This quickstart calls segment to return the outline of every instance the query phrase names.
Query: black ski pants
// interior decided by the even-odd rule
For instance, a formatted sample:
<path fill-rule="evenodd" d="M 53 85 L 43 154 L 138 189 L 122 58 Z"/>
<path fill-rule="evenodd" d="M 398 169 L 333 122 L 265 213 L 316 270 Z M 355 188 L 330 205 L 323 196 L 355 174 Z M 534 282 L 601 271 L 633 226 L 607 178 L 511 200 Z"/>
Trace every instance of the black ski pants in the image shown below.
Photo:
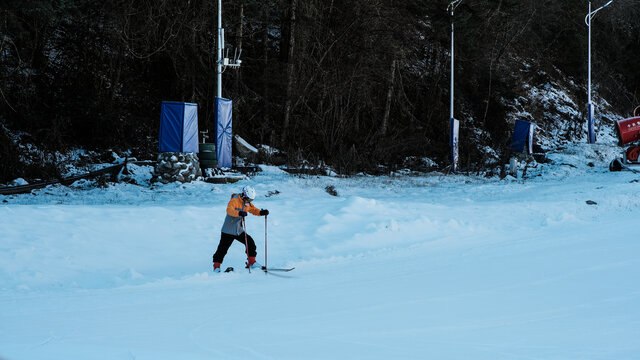
<path fill-rule="evenodd" d="M 221 238 L 216 251 L 213 256 L 213 262 L 222 263 L 225 256 L 227 252 L 234 240 L 240 241 L 245 246 L 245 234 L 244 232 L 238 236 L 225 233 L 221 233 Z M 251 236 L 247 235 L 246 237 L 248 248 L 248 257 L 254 257 L 257 255 L 256 246 L 255 242 Z"/>

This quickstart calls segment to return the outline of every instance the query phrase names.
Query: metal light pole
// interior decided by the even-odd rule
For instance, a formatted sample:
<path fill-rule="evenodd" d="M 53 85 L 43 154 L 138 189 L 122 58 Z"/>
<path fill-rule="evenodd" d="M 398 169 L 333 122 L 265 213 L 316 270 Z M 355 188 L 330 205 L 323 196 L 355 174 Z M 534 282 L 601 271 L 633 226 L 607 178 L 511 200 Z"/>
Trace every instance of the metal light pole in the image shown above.
<path fill-rule="evenodd" d="M 218 0 L 218 20 L 217 43 L 217 60 L 216 64 L 217 80 L 217 92 L 215 102 L 214 116 L 215 122 L 214 128 L 215 130 L 216 155 L 219 168 L 232 168 L 232 115 L 233 111 L 232 100 L 223 98 L 222 85 L 222 73 L 229 67 L 238 69 L 241 65 L 240 57 L 243 50 L 236 50 L 233 59 L 228 59 L 228 48 L 225 53 L 224 29 L 222 26 L 222 0 Z"/>
<path fill-rule="evenodd" d="M 591 71 L 592 67 L 591 54 L 591 21 L 594 16 L 598 12 L 611 4 L 615 0 L 610 0 L 604 5 L 592 12 L 592 3 L 593 2 L 589 1 L 589 6 L 588 13 L 585 18 L 585 22 L 588 28 L 588 103 L 587 107 L 588 119 L 588 142 L 591 144 L 596 143 L 596 138 L 594 126 L 594 121 L 593 117 L 594 113 L 594 107 L 592 102 L 592 98 L 591 94 L 592 90 L 592 82 Z"/>
<path fill-rule="evenodd" d="M 224 30 L 222 27 L 222 0 L 218 0 L 218 32 L 217 46 L 218 50 L 217 63 L 217 97 L 222 99 L 222 79 L 223 67 L 224 45 Z"/>
<path fill-rule="evenodd" d="M 455 119 L 454 114 L 454 74 L 455 70 L 454 53 L 454 14 L 455 10 L 463 0 L 454 0 L 449 5 L 447 9 L 450 13 L 451 17 L 451 66 L 450 81 L 451 79 L 450 88 L 450 149 L 451 147 L 450 156 L 452 171 L 456 173 L 458 164 L 459 154 L 459 120 Z"/>

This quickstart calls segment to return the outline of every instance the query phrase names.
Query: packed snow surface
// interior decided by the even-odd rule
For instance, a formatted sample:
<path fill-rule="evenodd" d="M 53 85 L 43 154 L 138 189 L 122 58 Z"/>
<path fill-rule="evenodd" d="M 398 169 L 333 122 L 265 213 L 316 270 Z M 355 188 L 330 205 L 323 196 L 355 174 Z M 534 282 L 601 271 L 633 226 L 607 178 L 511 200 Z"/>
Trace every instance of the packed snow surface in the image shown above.
<path fill-rule="evenodd" d="M 4 360 L 57 359 L 606 359 L 638 359 L 640 355 L 640 247 L 637 218 L 640 213 L 640 176 L 630 172 L 610 173 L 605 166 L 618 149 L 603 145 L 568 147 L 549 157 L 554 161 L 528 170 L 525 180 L 437 174 L 389 177 L 293 177 L 274 167 L 262 166 L 263 172 L 234 184 L 136 185 L 121 183 L 102 189 L 82 181 L 70 187 L 50 187 L 28 195 L 0 197 L 0 358 Z M 297 268 L 289 273 L 246 272 L 243 268 L 245 257 L 241 243 L 233 244 L 222 266 L 235 266 L 235 273 L 212 274 L 211 256 L 217 246 L 229 196 L 245 185 L 255 186 L 259 194 L 254 205 L 271 210 L 267 220 L 268 266 Z M 260 262 L 265 263 L 265 217 L 247 217 L 248 231 L 257 241 Z M 144 178 L 149 170 L 132 168 Z M 324 190 L 333 185 L 338 197 Z"/>

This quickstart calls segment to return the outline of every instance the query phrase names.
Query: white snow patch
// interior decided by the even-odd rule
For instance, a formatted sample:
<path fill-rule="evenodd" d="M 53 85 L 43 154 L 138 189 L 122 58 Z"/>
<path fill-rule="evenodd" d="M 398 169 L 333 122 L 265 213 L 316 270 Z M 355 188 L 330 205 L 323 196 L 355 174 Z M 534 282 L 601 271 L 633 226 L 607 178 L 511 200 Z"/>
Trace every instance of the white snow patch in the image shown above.
<path fill-rule="evenodd" d="M 263 171 L 236 184 L 191 183 L 144 186 L 122 183 L 105 188 L 51 186 L 29 195 L 0 196 L 0 324 L 0 357 L 8 359 L 122 359 L 246 359 L 355 358 L 378 359 L 497 359 L 534 358 L 538 359 L 633 358 L 640 352 L 638 325 L 640 318 L 640 294 L 636 283 L 640 273 L 640 247 L 633 215 L 640 211 L 638 176 L 629 172 L 609 173 L 605 165 L 621 148 L 605 144 L 569 144 L 548 154 L 553 163 L 538 164 L 527 179 L 504 181 L 470 176 L 431 174 L 420 176 L 374 177 L 291 177 L 275 166 L 261 166 Z M 217 246 L 229 196 L 245 185 L 253 185 L 260 194 L 254 205 L 271 210 L 265 225 L 265 217 L 247 217 L 247 232 L 258 242 L 258 260 L 272 267 L 296 267 L 289 273 L 246 272 L 243 268 L 246 254 L 240 241 L 232 245 L 222 265 L 235 267 L 235 273 L 212 274 L 211 257 Z M 133 177 L 143 185 L 150 175 L 148 167 L 132 167 Z M 331 184 L 340 194 L 332 197 L 324 189 Z"/>

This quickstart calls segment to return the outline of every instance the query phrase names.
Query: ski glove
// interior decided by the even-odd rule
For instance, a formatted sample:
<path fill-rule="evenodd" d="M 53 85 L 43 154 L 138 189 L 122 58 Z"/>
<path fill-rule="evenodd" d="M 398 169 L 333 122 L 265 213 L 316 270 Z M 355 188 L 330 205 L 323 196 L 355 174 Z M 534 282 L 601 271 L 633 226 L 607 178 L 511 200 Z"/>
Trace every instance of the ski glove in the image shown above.
<path fill-rule="evenodd" d="M 238 212 L 240 217 L 245 217 L 247 216 L 247 212 L 245 211 L 240 211 Z"/>
<path fill-rule="evenodd" d="M 263 210 L 260 210 L 260 215 L 263 216 L 269 215 L 269 211 L 265 209 L 261 209 Z"/>

